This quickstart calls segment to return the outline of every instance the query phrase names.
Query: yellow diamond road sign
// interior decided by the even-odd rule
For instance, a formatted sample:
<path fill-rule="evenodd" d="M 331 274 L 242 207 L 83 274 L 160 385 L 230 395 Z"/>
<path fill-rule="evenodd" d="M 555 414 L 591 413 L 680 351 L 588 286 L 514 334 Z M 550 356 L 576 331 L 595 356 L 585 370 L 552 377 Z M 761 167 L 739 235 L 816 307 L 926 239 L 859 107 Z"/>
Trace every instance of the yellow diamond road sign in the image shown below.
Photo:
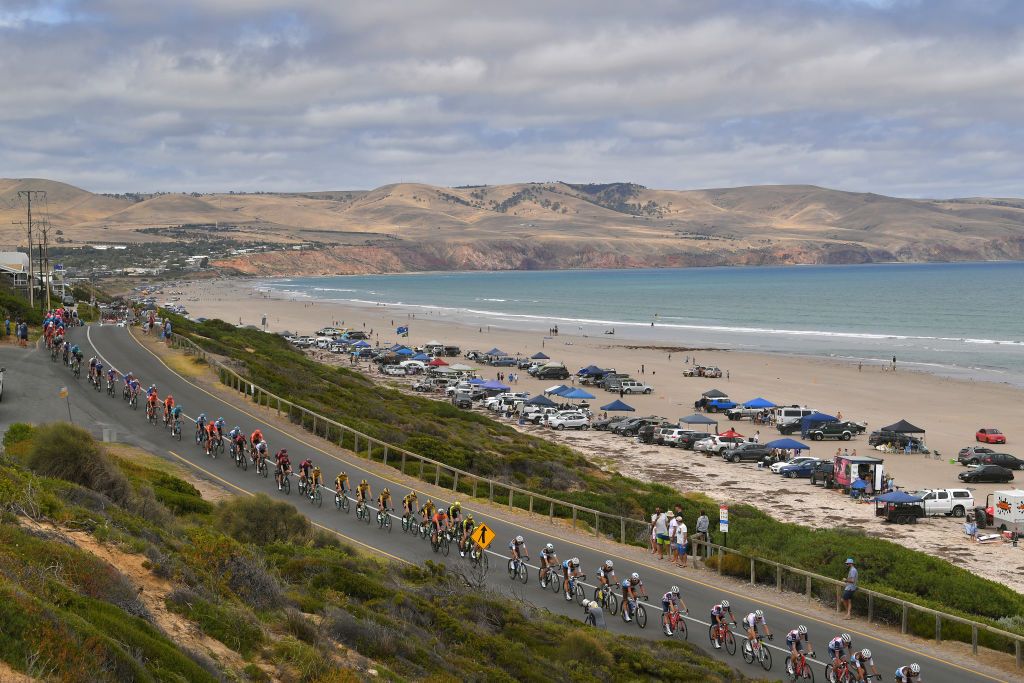
<path fill-rule="evenodd" d="M 481 523 L 474 531 L 471 535 L 471 538 L 476 544 L 485 549 L 492 543 L 495 537 L 495 533 L 485 524 Z"/>
<path fill-rule="evenodd" d="M 66 398 L 68 395 L 68 391 L 67 387 L 61 387 L 59 392 L 59 396 L 62 398 Z"/>

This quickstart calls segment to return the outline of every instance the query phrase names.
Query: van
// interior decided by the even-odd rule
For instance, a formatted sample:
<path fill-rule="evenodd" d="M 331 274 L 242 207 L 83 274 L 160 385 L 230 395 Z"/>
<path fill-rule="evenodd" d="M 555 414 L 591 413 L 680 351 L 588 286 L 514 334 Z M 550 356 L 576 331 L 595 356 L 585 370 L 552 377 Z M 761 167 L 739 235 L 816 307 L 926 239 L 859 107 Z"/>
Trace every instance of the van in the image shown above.
<path fill-rule="evenodd" d="M 791 429 L 795 425 L 798 431 L 801 419 L 816 412 L 814 409 L 803 406 L 791 405 L 793 406 L 783 406 L 777 407 L 772 410 L 775 418 L 775 424 L 781 433 L 793 433 L 784 430 Z"/>

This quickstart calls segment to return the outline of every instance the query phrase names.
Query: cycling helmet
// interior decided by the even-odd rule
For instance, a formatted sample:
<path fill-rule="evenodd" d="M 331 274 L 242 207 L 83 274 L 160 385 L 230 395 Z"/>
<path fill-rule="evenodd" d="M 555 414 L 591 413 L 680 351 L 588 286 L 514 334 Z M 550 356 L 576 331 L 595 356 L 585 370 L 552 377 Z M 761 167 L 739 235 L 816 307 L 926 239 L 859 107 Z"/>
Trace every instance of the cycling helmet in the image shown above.
<path fill-rule="evenodd" d="M 807 626 L 803 625 L 799 625 L 797 630 L 800 635 L 806 635 L 808 632 Z"/>
<path fill-rule="evenodd" d="M 222 417 L 218 417 L 216 421 L 219 422 L 224 422 L 224 418 Z"/>
<path fill-rule="evenodd" d="M 604 564 L 605 568 L 610 570 L 613 569 L 613 564 L 612 560 L 608 559 L 609 560 L 606 560 Z"/>
<path fill-rule="evenodd" d="M 545 547 L 545 549 L 549 552 L 553 552 L 555 548 L 553 544 L 551 543 L 547 543 Z"/>
<path fill-rule="evenodd" d="M 360 485 L 363 486 L 367 485 L 367 481 L 366 479 L 362 479 Z"/>
<path fill-rule="evenodd" d="M 728 600 L 722 600 L 720 604 L 722 608 L 726 609 L 730 609 L 730 604 Z"/>
<path fill-rule="evenodd" d="M 579 567 L 580 562 L 579 558 L 575 557 L 573 557 L 570 561 L 570 565 L 575 567 Z"/>
<path fill-rule="evenodd" d="M 382 494 L 387 495 L 389 495 L 390 492 L 388 488 L 386 487 L 385 487 L 382 492 Z"/>
<path fill-rule="evenodd" d="M 863 648 L 860 653 L 863 659 L 870 659 L 872 655 L 871 651 L 867 648 Z"/>
<path fill-rule="evenodd" d="M 912 663 L 910 666 L 911 673 L 915 674 L 919 674 L 921 670 L 920 665 L 916 663 Z"/>
<path fill-rule="evenodd" d="M 634 581 L 639 581 L 640 579 L 640 575 L 636 572 L 635 572 L 631 574 L 631 580 Z"/>
<path fill-rule="evenodd" d="M 764 618 L 764 614 L 762 610 L 758 609 L 754 611 L 755 618 L 763 620 Z"/>
<path fill-rule="evenodd" d="M 453 503 L 452 507 L 455 508 L 461 508 L 461 503 L 457 501 Z"/>
<path fill-rule="evenodd" d="M 679 595 L 680 594 L 680 590 L 678 586 L 672 586 L 670 590 L 671 593 L 675 595 Z"/>
<path fill-rule="evenodd" d="M 474 522 L 474 519 L 472 514 L 468 514 L 466 520 L 469 522 Z"/>
<path fill-rule="evenodd" d="M 166 399 L 173 399 L 173 398 L 172 394 L 169 393 L 166 395 Z"/>
<path fill-rule="evenodd" d="M 280 452 L 283 455 L 287 455 L 287 450 L 286 448 L 282 448 Z"/>
<path fill-rule="evenodd" d="M 241 431 L 239 426 L 237 425 L 236 424 L 233 431 L 241 432 L 239 431 Z"/>
<path fill-rule="evenodd" d="M 524 537 L 520 535 L 515 538 L 515 542 L 520 544 L 524 543 Z"/>
<path fill-rule="evenodd" d="M 850 644 L 852 641 L 852 636 L 848 633 L 843 633 L 841 636 L 842 641 L 846 644 Z"/>

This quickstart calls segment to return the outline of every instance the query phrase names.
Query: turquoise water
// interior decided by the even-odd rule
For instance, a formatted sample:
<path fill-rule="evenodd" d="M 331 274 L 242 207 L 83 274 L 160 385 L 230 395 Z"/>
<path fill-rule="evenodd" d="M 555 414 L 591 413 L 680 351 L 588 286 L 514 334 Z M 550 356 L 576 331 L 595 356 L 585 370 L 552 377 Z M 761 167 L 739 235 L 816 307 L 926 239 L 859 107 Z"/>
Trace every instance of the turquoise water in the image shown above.
<path fill-rule="evenodd" d="M 296 297 L 396 306 L 406 313 L 443 317 L 473 324 L 488 324 L 544 331 L 556 324 L 562 333 L 598 335 L 614 328 L 615 336 L 687 346 L 839 357 L 876 363 L 897 356 L 898 361 L 943 374 L 1024 384 L 1024 263 L 971 263 L 631 270 L 432 273 L 407 275 L 318 277 L 269 280 L 260 285 Z"/>

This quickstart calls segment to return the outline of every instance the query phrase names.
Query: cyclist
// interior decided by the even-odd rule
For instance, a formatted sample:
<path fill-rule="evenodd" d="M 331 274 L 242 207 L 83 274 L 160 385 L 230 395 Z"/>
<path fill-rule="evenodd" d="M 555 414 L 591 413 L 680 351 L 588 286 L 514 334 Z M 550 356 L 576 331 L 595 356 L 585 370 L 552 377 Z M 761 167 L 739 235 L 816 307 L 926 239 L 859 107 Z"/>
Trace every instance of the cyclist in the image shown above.
<path fill-rule="evenodd" d="M 457 501 L 450 506 L 448 511 L 449 517 L 449 522 L 451 527 L 457 526 L 458 521 L 461 514 L 461 504 Z"/>
<path fill-rule="evenodd" d="M 831 659 L 834 670 L 839 668 L 839 663 L 846 660 L 845 648 L 850 648 L 852 644 L 852 636 L 848 633 L 844 633 L 828 642 L 828 652 Z"/>
<path fill-rule="evenodd" d="M 379 511 L 387 513 L 392 504 L 391 496 L 389 488 L 385 487 L 379 494 L 377 502 Z"/>
<path fill-rule="evenodd" d="M 169 423 L 171 413 L 173 409 L 175 402 L 172 394 L 168 393 L 163 402 L 164 408 L 164 420 L 165 424 Z"/>
<path fill-rule="evenodd" d="M 442 527 L 447 527 L 448 521 L 448 511 L 444 508 L 438 508 L 432 518 L 432 526 L 431 541 L 436 544 L 438 541 L 438 536 L 442 531 Z"/>
<path fill-rule="evenodd" d="M 606 588 L 612 586 L 616 580 L 613 563 L 611 559 L 606 559 L 605 561 L 597 571 L 598 588 Z"/>
<path fill-rule="evenodd" d="M 727 613 L 732 624 L 736 624 L 735 619 L 731 611 L 731 606 L 728 600 L 723 599 L 721 602 L 713 606 L 710 612 L 711 623 L 715 628 L 715 634 L 720 637 L 713 638 L 713 644 L 716 649 L 720 649 L 721 645 L 721 636 L 722 630 L 726 625 L 726 615 Z"/>
<path fill-rule="evenodd" d="M 760 639 L 759 632 L 759 626 L 763 626 L 766 634 L 769 640 L 773 640 L 773 635 L 765 620 L 763 611 L 758 609 L 743 617 L 742 624 L 746 630 L 749 641 L 753 650 L 753 642 Z"/>
<path fill-rule="evenodd" d="M 158 392 L 155 384 L 151 384 L 150 387 L 148 387 L 146 391 L 147 395 L 147 397 L 151 395 L 157 395 Z"/>
<path fill-rule="evenodd" d="M 232 444 L 237 457 L 243 457 L 245 453 L 245 447 L 246 443 L 244 434 L 238 426 L 235 426 L 229 433 L 229 438 Z"/>
<path fill-rule="evenodd" d="M 172 426 L 176 428 L 180 431 L 181 427 L 180 423 L 182 415 L 182 409 L 179 405 L 175 405 L 171 410 L 171 422 Z"/>
<path fill-rule="evenodd" d="M 89 365 L 88 378 L 91 382 L 95 373 L 95 371 L 97 360 L 95 356 L 90 357 Z"/>
<path fill-rule="evenodd" d="M 256 448 L 257 444 L 265 440 L 260 429 L 256 428 L 252 433 L 250 437 L 250 441 L 252 448 Z"/>
<path fill-rule="evenodd" d="M 897 669 L 895 673 L 895 683 L 911 683 L 915 678 L 920 683 L 923 679 L 920 678 L 921 669 L 920 665 L 916 663 L 913 663 L 908 666 L 903 666 Z"/>
<path fill-rule="evenodd" d="M 115 383 L 117 371 L 112 367 L 108 369 L 107 375 L 108 389 L 112 389 Z"/>
<path fill-rule="evenodd" d="M 342 496 L 346 495 L 348 491 L 348 476 L 346 472 L 342 471 L 337 476 L 335 480 L 335 489 L 336 493 Z"/>
<path fill-rule="evenodd" d="M 547 587 L 552 568 L 558 566 L 558 560 L 554 545 L 548 542 L 540 552 L 540 563 L 541 575 L 540 582 L 543 587 Z"/>
<path fill-rule="evenodd" d="M 156 415 L 157 406 L 159 402 L 159 398 L 155 391 L 152 392 L 147 395 L 147 417 L 152 416 L 154 419 Z"/>
<path fill-rule="evenodd" d="M 572 578 L 578 578 L 581 574 L 580 560 L 576 557 L 562 562 L 563 588 L 565 595 L 565 599 L 570 602 L 574 596 L 570 593 L 569 584 L 570 574 Z"/>
<path fill-rule="evenodd" d="M 76 360 L 80 365 L 82 361 L 84 355 L 81 350 L 79 346 L 76 344 L 71 346 L 70 353 Z"/>
<path fill-rule="evenodd" d="M 141 384 L 137 379 L 133 377 L 127 385 L 129 392 L 129 400 L 133 399 L 137 399 L 138 394 L 141 392 Z"/>
<path fill-rule="evenodd" d="M 408 494 L 403 499 L 403 520 L 408 520 L 413 514 L 416 509 L 417 495 L 415 491 L 410 490 Z"/>
<path fill-rule="evenodd" d="M 672 636 L 670 621 L 671 616 L 679 612 L 681 608 L 684 613 L 688 614 L 688 609 L 681 597 L 679 586 L 672 586 L 670 590 L 663 595 L 662 600 L 663 611 L 662 620 L 666 635 Z"/>
<path fill-rule="evenodd" d="M 213 422 L 209 422 L 206 427 L 206 454 L 210 456 L 214 448 L 214 444 L 218 440 L 219 436 L 216 426 Z"/>
<path fill-rule="evenodd" d="M 460 556 L 465 557 L 466 551 L 469 547 L 470 538 L 475 527 L 475 522 L 472 514 L 469 514 L 457 527 L 460 532 Z"/>
<path fill-rule="evenodd" d="M 357 502 L 358 506 L 365 505 L 367 501 L 372 495 L 371 488 L 366 479 L 362 479 L 356 490 Z"/>
<path fill-rule="evenodd" d="M 65 341 L 62 349 L 63 353 L 63 361 L 65 365 L 68 365 L 71 346 L 69 342 Z"/>
<path fill-rule="evenodd" d="M 311 486 L 310 491 L 316 491 L 323 483 L 323 478 L 321 469 L 318 466 L 314 465 L 311 473 L 311 477 L 310 484 Z"/>
<path fill-rule="evenodd" d="M 426 526 L 431 519 L 436 511 L 436 507 L 432 500 L 428 499 L 424 506 L 420 509 L 421 519 L 421 525 Z"/>
<path fill-rule="evenodd" d="M 313 466 L 311 459 L 306 458 L 300 462 L 299 467 L 300 490 L 303 490 L 308 484 L 310 480 L 309 474 Z"/>
<path fill-rule="evenodd" d="M 638 573 L 634 571 L 629 578 L 623 580 L 621 585 L 625 604 L 623 611 L 623 617 L 626 622 L 631 621 L 632 613 L 634 611 L 637 598 L 640 596 L 647 598 L 647 592 Z"/>
<path fill-rule="evenodd" d="M 262 441 L 254 448 L 253 463 L 258 465 L 262 463 L 266 460 L 268 452 L 268 447 L 266 441 Z"/>
<path fill-rule="evenodd" d="M 881 681 L 881 677 L 873 661 L 872 654 L 867 647 L 855 652 L 850 656 L 849 667 L 854 676 L 857 681 L 869 681 L 872 675 Z M 872 669 L 872 674 L 867 673 L 868 666 Z"/>
<path fill-rule="evenodd" d="M 511 559 L 514 561 L 525 561 L 529 559 L 529 555 L 524 537 L 519 535 L 509 542 L 509 548 L 511 555 Z"/>
<path fill-rule="evenodd" d="M 214 424 L 217 430 L 219 438 L 223 438 L 223 434 L 225 425 L 224 417 L 218 417 Z"/>
<path fill-rule="evenodd" d="M 99 387 L 101 383 L 102 379 L 103 370 L 104 366 L 101 360 L 97 359 L 95 366 L 93 370 L 93 379 L 95 386 Z"/>
<path fill-rule="evenodd" d="M 207 417 L 205 413 L 200 413 L 196 419 L 196 438 L 198 444 L 205 437 L 206 431 Z"/>
<path fill-rule="evenodd" d="M 813 656 L 813 647 L 809 641 L 808 630 L 805 625 L 800 625 L 786 634 L 786 644 L 790 654 L 790 664 L 787 672 L 792 676 L 795 672 L 795 664 L 799 658 L 799 654 L 803 649 L 805 643 L 809 654 Z"/>
<path fill-rule="evenodd" d="M 282 490 L 283 482 L 285 477 L 289 476 L 291 471 L 290 460 L 286 449 L 281 449 L 275 456 L 276 464 L 275 479 L 278 484 L 279 490 Z"/>

